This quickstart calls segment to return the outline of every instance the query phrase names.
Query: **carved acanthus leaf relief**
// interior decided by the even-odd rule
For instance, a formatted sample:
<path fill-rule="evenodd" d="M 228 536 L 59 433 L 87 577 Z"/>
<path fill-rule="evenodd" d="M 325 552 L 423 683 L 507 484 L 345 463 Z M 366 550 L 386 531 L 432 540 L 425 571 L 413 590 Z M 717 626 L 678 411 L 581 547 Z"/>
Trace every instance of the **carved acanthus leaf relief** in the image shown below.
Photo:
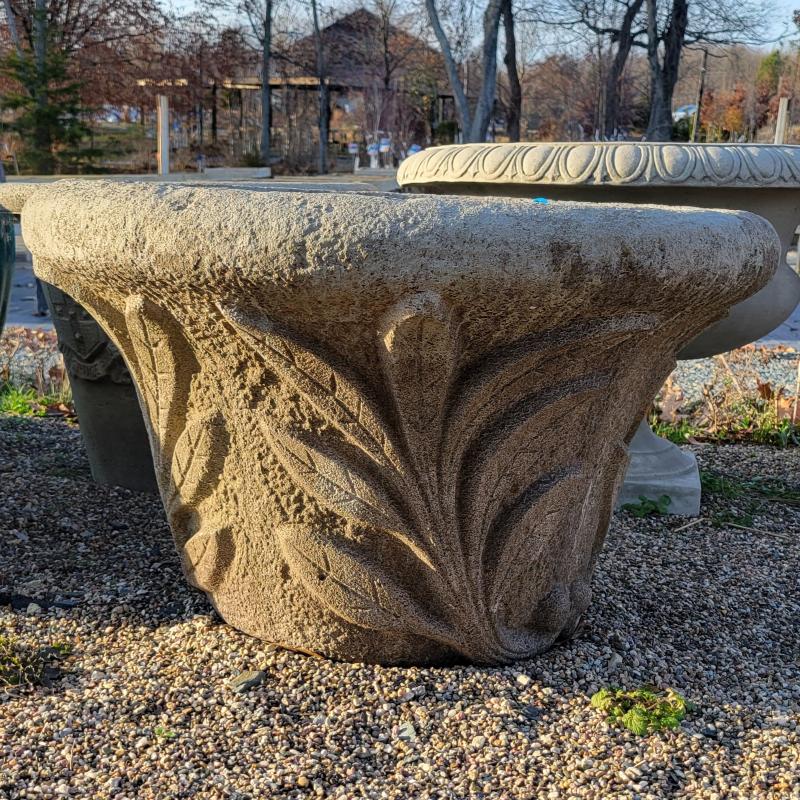
<path fill-rule="evenodd" d="M 455 645 L 457 641 L 456 633 L 418 604 L 406 588 L 400 584 L 391 572 L 383 568 L 365 548 L 336 535 L 320 531 L 309 525 L 284 524 L 278 527 L 276 534 L 284 557 L 293 573 L 320 603 L 350 622 L 367 628 L 426 636 Z"/>
<path fill-rule="evenodd" d="M 263 315 L 228 306 L 221 309 L 237 332 L 268 369 L 290 384 L 338 434 L 277 426 L 264 409 L 257 410 L 269 446 L 295 484 L 329 511 L 391 537 L 416 559 L 416 574 L 405 574 L 380 563 L 378 553 L 387 551 L 318 525 L 287 521 L 276 533 L 289 568 L 315 599 L 339 617 L 364 627 L 430 637 L 477 661 L 503 661 L 544 647 L 556 634 L 546 624 L 538 625 L 533 608 L 524 630 L 508 630 L 503 617 L 510 593 L 522 591 L 534 540 L 545 553 L 551 538 L 561 535 L 587 490 L 583 465 L 568 445 L 573 415 L 590 412 L 592 402 L 607 386 L 611 375 L 563 365 L 563 381 L 551 386 L 553 365 L 566 350 L 592 344 L 598 351 L 617 346 L 639 332 L 652 330 L 657 320 L 644 314 L 581 322 L 520 340 L 476 363 L 461 365 L 459 323 L 453 309 L 433 292 L 405 296 L 385 316 L 377 338 L 384 380 L 373 396 L 362 379 L 350 373 L 317 344 L 302 339 Z M 382 406 L 372 397 L 391 396 L 391 404 Z M 563 425 L 564 439 L 552 436 Z M 572 606 L 563 611 L 565 624 Z"/>
<path fill-rule="evenodd" d="M 703 145 L 624 142 L 614 143 L 548 143 L 480 145 L 451 145 L 427 149 L 404 160 L 399 167 L 397 179 L 401 186 L 438 182 L 527 183 L 570 185 L 634 185 L 732 186 L 751 187 L 766 186 L 797 187 L 800 183 L 800 147 L 755 145 Z"/>
<path fill-rule="evenodd" d="M 142 296 L 132 295 L 126 303 L 125 318 L 134 358 L 130 359 L 140 391 L 146 406 L 156 470 L 167 515 L 179 541 L 187 571 L 194 582 L 206 589 L 212 589 L 223 577 L 223 565 L 231 562 L 220 555 L 219 539 L 225 541 L 224 553 L 232 551 L 232 538 L 226 526 L 216 526 L 213 520 L 202 520 L 198 530 L 183 532 L 182 515 L 189 510 L 196 511 L 198 504 L 211 495 L 218 483 L 227 447 L 227 436 L 222 416 L 218 411 L 191 418 L 188 410 L 191 375 L 178 359 L 175 343 L 180 342 L 177 324 L 165 310 Z"/>

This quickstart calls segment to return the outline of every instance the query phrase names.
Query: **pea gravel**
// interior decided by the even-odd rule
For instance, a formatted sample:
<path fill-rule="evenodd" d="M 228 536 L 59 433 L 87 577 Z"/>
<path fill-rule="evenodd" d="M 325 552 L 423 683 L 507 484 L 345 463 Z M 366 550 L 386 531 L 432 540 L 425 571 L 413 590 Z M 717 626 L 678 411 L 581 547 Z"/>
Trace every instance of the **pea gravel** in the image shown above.
<path fill-rule="evenodd" d="M 335 663 L 273 648 L 223 625 L 206 600 L 185 584 L 156 498 L 92 484 L 77 430 L 60 421 L 0 418 L 0 599 L 0 631 L 36 647 L 68 642 L 72 650 L 49 685 L 0 696 L 0 798 L 248 798 L 574 798 L 800 798 L 800 596 L 800 507 L 764 501 L 747 531 L 672 517 L 638 520 L 624 512 L 615 516 L 594 580 L 595 599 L 578 637 L 539 658 L 502 669 L 467 668 L 405 669 Z M 675 687 L 697 705 L 678 730 L 641 738 L 609 726 L 589 704 L 590 694 L 609 683 L 632 688 L 646 682 Z M 702 466 L 745 477 L 778 476 L 800 484 L 800 452 L 746 446 L 696 447 Z M 706 516 L 730 510 L 733 501 L 710 497 L 702 510 Z"/>

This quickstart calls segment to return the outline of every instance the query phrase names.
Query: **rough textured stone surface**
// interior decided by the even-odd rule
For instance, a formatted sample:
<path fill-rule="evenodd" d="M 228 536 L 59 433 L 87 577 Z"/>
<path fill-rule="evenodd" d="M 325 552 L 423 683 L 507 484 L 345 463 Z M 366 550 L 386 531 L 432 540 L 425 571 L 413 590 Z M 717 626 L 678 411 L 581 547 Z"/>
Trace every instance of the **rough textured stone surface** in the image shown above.
<path fill-rule="evenodd" d="M 36 194 L 27 204 L 22 225 L 40 276 L 77 298 L 107 329 L 130 365 L 145 407 L 164 505 L 189 579 L 207 593 L 227 621 L 247 632 L 291 647 L 354 660 L 428 663 L 457 658 L 499 663 L 539 652 L 572 629 L 590 601 L 590 575 L 606 530 L 629 439 L 684 342 L 768 280 L 778 263 L 778 240 L 766 221 L 745 213 L 562 204 L 547 208 L 516 200 L 287 193 L 140 185 L 63 183 Z"/>
<path fill-rule="evenodd" d="M 20 214 L 25 203 L 42 184 L 18 182 L 6 182 L 0 184 L 0 206 L 14 214 Z"/>

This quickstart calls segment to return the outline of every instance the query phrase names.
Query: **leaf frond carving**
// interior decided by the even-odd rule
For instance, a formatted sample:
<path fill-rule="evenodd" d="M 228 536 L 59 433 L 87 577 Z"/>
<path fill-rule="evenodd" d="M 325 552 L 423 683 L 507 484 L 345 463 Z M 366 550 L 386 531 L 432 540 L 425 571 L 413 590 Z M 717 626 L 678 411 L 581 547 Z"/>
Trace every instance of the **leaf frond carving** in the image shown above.
<path fill-rule="evenodd" d="M 287 524 L 279 526 L 276 532 L 282 552 L 292 572 L 318 601 L 339 617 L 361 626 L 373 629 L 422 635 L 451 644 L 458 639 L 447 625 L 420 606 L 408 591 L 391 575 L 377 564 L 369 553 L 355 543 L 325 534 L 308 525 Z"/>
<path fill-rule="evenodd" d="M 457 366 L 458 356 L 458 324 L 453 309 L 445 304 L 440 296 L 433 292 L 422 292 L 400 300 L 385 316 L 379 335 L 381 356 L 384 373 L 394 398 L 407 445 L 420 477 L 425 477 L 429 486 L 435 486 L 444 407 Z"/>
<path fill-rule="evenodd" d="M 526 486 L 540 477 L 549 465 L 560 460 L 559 449 L 564 447 L 569 454 L 570 432 L 573 426 L 579 426 L 583 417 L 590 409 L 590 398 L 608 385 L 609 377 L 605 372 L 579 376 L 546 388 L 520 399 L 502 412 L 497 413 L 471 443 L 464 458 L 464 466 L 447 487 L 458 509 L 472 573 L 477 576 L 483 568 L 483 554 L 487 541 L 495 527 L 496 518 Z M 544 447 L 545 438 L 551 442 L 549 450 Z"/>
<path fill-rule="evenodd" d="M 203 527 L 184 543 L 181 554 L 184 571 L 191 584 L 200 589 L 213 592 L 221 583 L 234 559 L 235 549 L 233 537 L 229 528 L 209 525 Z"/>
<path fill-rule="evenodd" d="M 423 543 L 406 520 L 396 501 L 379 480 L 350 460 L 322 444 L 319 439 L 300 432 L 278 427 L 265 422 L 263 427 L 273 451 L 289 474 L 300 487 L 324 506 L 348 519 L 392 533 L 430 567 L 430 562 Z"/>
<path fill-rule="evenodd" d="M 180 403 L 178 382 L 179 368 L 167 325 L 166 312 L 147 299 L 139 295 L 133 295 L 128 298 L 125 308 L 126 324 L 136 358 L 136 366 L 141 375 L 138 384 L 146 405 L 153 434 L 156 438 L 158 452 L 169 455 L 182 409 L 177 408 Z"/>
<path fill-rule="evenodd" d="M 526 568 L 531 560 L 522 558 L 524 551 L 530 548 L 531 537 L 535 535 L 540 538 L 543 549 L 550 543 L 545 541 L 548 517 L 554 521 L 557 517 L 563 524 L 563 506 L 567 504 L 563 495 L 566 485 L 574 483 L 581 475 L 582 471 L 580 464 L 569 464 L 553 470 L 530 484 L 501 512 L 493 522 L 491 536 L 498 541 L 497 549 L 491 548 L 493 564 L 487 564 L 485 574 L 489 579 L 490 606 L 497 607 L 511 592 L 520 592 L 513 579 L 516 573 Z M 558 490 L 562 492 L 562 497 L 553 499 L 552 494 Z"/>
<path fill-rule="evenodd" d="M 215 413 L 189 420 L 177 441 L 172 456 L 170 498 L 168 502 L 168 509 L 172 510 L 178 505 L 195 505 L 211 494 L 218 480 L 227 447 L 227 435 L 220 414 Z"/>
<path fill-rule="evenodd" d="M 658 323 L 658 318 L 649 314 L 630 314 L 598 319 L 577 321 L 545 332 L 526 336 L 509 345 L 498 348 L 484 355 L 480 360 L 465 367 L 455 382 L 448 405 L 441 457 L 443 474 L 452 474 L 459 471 L 459 465 L 470 442 L 487 423 L 488 419 L 498 413 L 510 397 L 517 397 L 536 390 L 542 381 L 542 370 L 545 365 L 579 347 L 586 348 L 589 342 L 594 342 L 594 352 L 599 356 L 606 350 L 618 347 L 633 336 L 654 330 Z"/>
<path fill-rule="evenodd" d="M 323 417 L 381 466 L 395 470 L 402 474 L 406 471 L 406 465 L 389 434 L 390 430 L 364 389 L 342 371 L 331 366 L 331 359 L 317 353 L 262 314 L 255 314 L 236 307 L 220 307 L 221 312 L 271 370 L 301 393 Z"/>

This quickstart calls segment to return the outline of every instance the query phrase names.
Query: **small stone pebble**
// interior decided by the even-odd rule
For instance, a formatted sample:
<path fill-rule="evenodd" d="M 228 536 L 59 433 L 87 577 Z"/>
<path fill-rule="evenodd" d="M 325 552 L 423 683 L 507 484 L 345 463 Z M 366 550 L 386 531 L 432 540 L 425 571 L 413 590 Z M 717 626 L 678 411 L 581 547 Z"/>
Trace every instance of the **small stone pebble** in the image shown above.
<path fill-rule="evenodd" d="M 229 686 L 234 692 L 241 693 L 260 685 L 264 680 L 266 676 L 266 672 L 258 670 L 259 671 L 245 671 L 236 676 L 229 681 Z"/>
<path fill-rule="evenodd" d="M 610 657 L 608 661 L 607 669 L 609 673 L 614 673 L 623 662 L 622 656 L 614 651 Z"/>

